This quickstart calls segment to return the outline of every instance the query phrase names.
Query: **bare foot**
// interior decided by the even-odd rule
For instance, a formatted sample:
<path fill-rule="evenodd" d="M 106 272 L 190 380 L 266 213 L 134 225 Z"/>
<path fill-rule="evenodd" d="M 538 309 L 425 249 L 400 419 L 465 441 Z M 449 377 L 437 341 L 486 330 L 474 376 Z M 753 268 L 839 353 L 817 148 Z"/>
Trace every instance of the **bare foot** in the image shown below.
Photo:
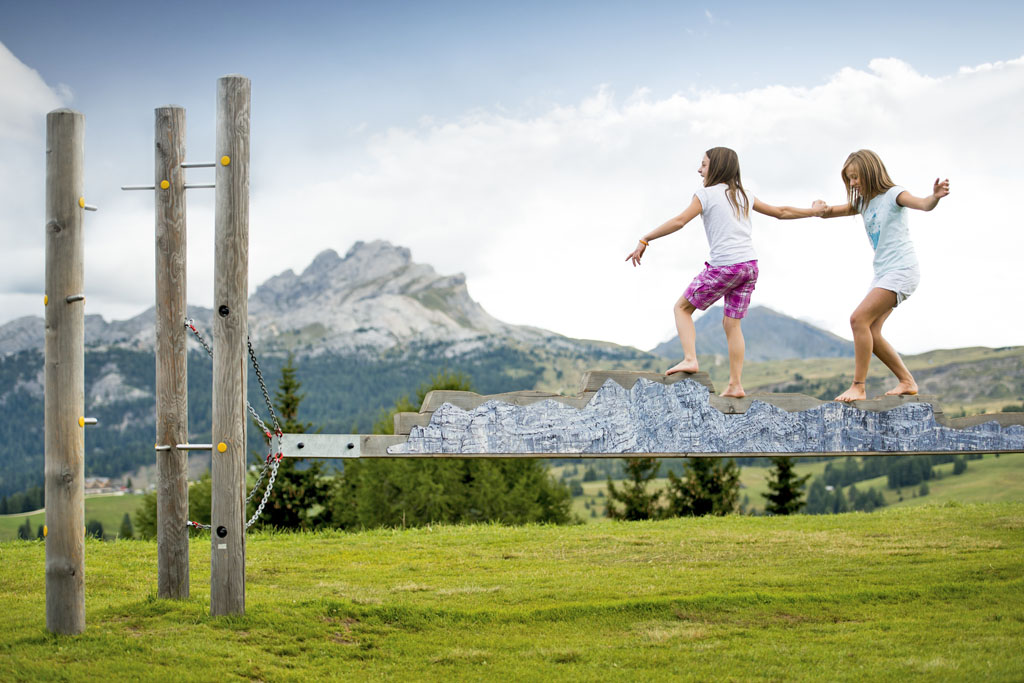
<path fill-rule="evenodd" d="M 689 361 L 684 360 L 666 371 L 665 375 L 670 375 L 676 373 L 695 373 L 699 371 L 698 361 L 696 360 Z"/>
<path fill-rule="evenodd" d="M 746 394 L 741 385 L 729 383 L 725 390 L 719 395 L 723 397 L 743 398 Z"/>
<path fill-rule="evenodd" d="M 864 383 L 855 383 L 851 385 L 852 386 L 833 400 L 844 402 L 852 402 L 858 400 L 864 400 L 867 398 Z"/>
<path fill-rule="evenodd" d="M 902 381 L 894 388 L 886 392 L 886 395 L 918 395 L 918 385 L 912 380 L 909 381 Z"/>

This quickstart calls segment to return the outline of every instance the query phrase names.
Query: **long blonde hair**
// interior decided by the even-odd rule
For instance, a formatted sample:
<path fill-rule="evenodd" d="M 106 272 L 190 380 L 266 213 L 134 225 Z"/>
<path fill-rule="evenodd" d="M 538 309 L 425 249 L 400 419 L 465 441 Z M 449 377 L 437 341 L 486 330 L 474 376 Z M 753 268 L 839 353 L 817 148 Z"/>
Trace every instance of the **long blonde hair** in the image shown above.
<path fill-rule="evenodd" d="M 870 200 L 895 186 L 879 156 L 871 150 L 863 149 L 850 154 L 843 165 L 841 176 L 845 186 L 850 205 L 860 212 Z M 851 187 L 847 171 L 852 167 L 857 171 L 860 181 L 860 188 L 859 192 Z"/>
<path fill-rule="evenodd" d="M 734 150 L 724 147 L 714 147 L 705 152 L 709 160 L 708 170 L 704 180 L 704 186 L 708 187 L 722 183 L 727 184 L 726 196 L 737 217 L 748 216 L 750 207 L 748 198 L 742 186 L 738 156 Z"/>

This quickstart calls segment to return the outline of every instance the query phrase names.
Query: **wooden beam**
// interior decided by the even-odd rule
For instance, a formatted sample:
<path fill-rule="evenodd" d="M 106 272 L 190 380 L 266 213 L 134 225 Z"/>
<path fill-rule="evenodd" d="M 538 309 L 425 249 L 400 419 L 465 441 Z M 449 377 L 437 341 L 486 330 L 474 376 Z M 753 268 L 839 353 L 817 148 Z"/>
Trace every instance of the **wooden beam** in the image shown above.
<path fill-rule="evenodd" d="M 81 633 L 85 628 L 84 531 L 84 423 L 84 355 L 84 299 L 78 298 L 83 292 L 84 249 L 82 231 L 84 195 L 84 115 L 66 108 L 48 113 L 46 142 L 45 281 L 44 461 L 46 516 L 46 621 L 49 632 L 68 635 Z"/>
<path fill-rule="evenodd" d="M 404 435 L 312 434 L 284 434 L 281 441 L 283 457 L 296 458 L 350 459 L 517 459 L 525 458 L 540 459 L 610 459 L 652 457 L 662 459 L 695 458 L 768 458 L 782 456 L 793 457 L 890 456 L 921 455 L 945 455 L 971 453 L 976 451 L 864 451 L 820 452 L 727 452 L 720 453 L 692 452 L 638 453 L 434 453 L 414 454 L 391 454 L 386 451 L 389 447 L 405 442 L 408 437 Z M 987 450 L 976 452 L 989 453 L 1013 453 L 1017 451 L 1004 451 Z"/>
<path fill-rule="evenodd" d="M 212 441 L 211 615 L 243 614 L 245 610 L 245 509 L 247 330 L 249 192 L 250 80 L 241 76 L 229 75 L 219 79 L 217 90 L 214 310 L 213 335 L 214 339 Z"/>
<path fill-rule="evenodd" d="M 158 476 L 157 515 L 158 567 L 158 598 L 185 599 L 189 597 L 189 536 L 186 524 L 188 516 L 188 454 L 172 447 L 188 441 L 187 366 L 186 334 L 184 324 L 186 316 L 186 234 L 185 175 L 181 165 L 185 160 L 185 110 L 180 107 L 169 106 L 155 109 L 155 180 L 156 368 L 156 445 L 171 445 L 170 450 L 157 450 L 156 455 Z"/>

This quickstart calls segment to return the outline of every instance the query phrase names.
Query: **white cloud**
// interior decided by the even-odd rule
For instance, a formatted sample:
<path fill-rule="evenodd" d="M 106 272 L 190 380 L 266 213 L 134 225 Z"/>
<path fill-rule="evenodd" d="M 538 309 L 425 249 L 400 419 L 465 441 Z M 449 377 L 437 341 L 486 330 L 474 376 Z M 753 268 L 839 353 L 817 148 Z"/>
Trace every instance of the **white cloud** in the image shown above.
<path fill-rule="evenodd" d="M 291 156 L 261 157 L 258 137 L 254 137 L 250 286 L 288 268 L 301 269 L 325 247 L 344 251 L 356 240 L 384 239 L 412 248 L 414 259 L 434 265 L 441 273 L 466 272 L 471 292 L 493 315 L 510 322 L 540 326 L 573 336 L 603 339 L 649 348 L 674 334 L 670 307 L 703 264 L 708 248 L 699 219 L 679 233 L 653 243 L 641 269 L 624 263 L 637 237 L 684 208 L 698 183 L 697 166 L 705 148 L 722 144 L 738 150 L 746 182 L 765 202 L 804 205 L 817 197 L 841 202 L 840 165 L 849 152 L 866 146 L 879 152 L 895 179 L 917 195 L 927 194 L 936 175 L 951 178 L 953 193 L 932 213 L 914 212 L 909 220 L 925 275 L 920 289 L 887 323 L 889 338 L 902 350 L 1024 343 L 1024 321 L 1018 311 L 1017 261 L 1024 245 L 1024 232 L 1010 199 L 1021 182 L 1019 116 L 1024 100 L 1024 59 L 970 68 L 932 79 L 897 59 L 876 59 L 865 69 L 846 68 L 816 87 L 767 87 L 732 93 L 705 90 L 656 99 L 642 89 L 621 98 L 605 87 L 578 103 L 526 117 L 501 111 L 474 111 L 452 121 L 429 121 L 366 138 L 357 156 L 350 142 L 368 133 L 352 130 L 345 152 L 296 146 Z M 848 317 L 871 281 L 871 252 L 858 218 L 780 222 L 757 216 L 754 233 L 763 273 L 753 301 L 795 316 L 823 322 L 830 330 L 848 336 Z M 87 252 L 87 280 L 96 283 L 89 312 L 142 311 L 152 298 L 152 217 L 150 198 L 112 201 L 95 236 L 100 247 Z M 212 208 L 208 198 L 189 195 L 190 301 L 209 306 L 212 293 Z M 303 136 L 296 121 L 263 121 L 253 135 Z M 35 192 L 37 175 L 15 183 L 19 192 Z M 12 291 L 12 279 L 0 279 L 0 291 Z"/>
<path fill-rule="evenodd" d="M 1018 218 L 998 198 L 1014 196 L 1024 173 L 1016 166 L 1021 144 L 1016 115 L 1024 101 L 1024 64 L 1021 59 L 931 79 L 896 59 L 875 59 L 866 70 L 845 68 L 824 84 L 813 88 L 769 87 L 735 93 L 709 91 L 657 100 L 640 91 L 620 102 L 606 87 L 576 105 L 559 107 L 530 119 L 477 111 L 459 120 L 394 130 L 368 141 L 363 168 L 266 196 L 254 214 L 266 226 L 287 223 L 301 232 L 282 261 L 302 263 L 323 245 L 344 250 L 352 240 L 382 237 L 413 248 L 414 258 L 434 264 L 441 272 L 466 271 L 472 292 L 498 318 L 545 327 L 575 336 L 606 339 L 648 348 L 672 335 L 671 305 L 702 264 L 708 250 L 699 221 L 652 245 L 640 270 L 622 262 L 638 236 L 684 208 L 698 182 L 696 167 L 705 148 L 723 143 L 739 151 L 746 181 L 769 203 L 805 205 L 817 197 L 841 202 L 840 165 L 849 152 L 866 146 L 879 152 L 895 179 L 917 195 L 929 194 L 935 176 L 951 177 L 953 194 L 932 213 L 915 213 L 909 219 L 925 273 L 921 289 L 886 325 L 893 342 L 903 349 L 1024 342 L 1024 320 L 1007 312 L 1007 299 L 1015 290 L 1016 259 L 1024 244 Z M 757 216 L 754 226 L 763 275 L 753 302 L 825 322 L 830 330 L 848 336 L 848 317 L 871 280 L 871 253 L 858 218 L 780 222 Z M 985 294 L 965 289 L 964 281 L 986 280 Z"/>
<path fill-rule="evenodd" d="M 43 288 L 44 206 L 45 114 L 71 100 L 67 89 L 49 87 L 36 71 L 25 65 L 0 42 L 0 130 L 0 235 L 3 239 L 5 268 L 0 271 L 0 323 L 22 315 L 40 314 Z"/>

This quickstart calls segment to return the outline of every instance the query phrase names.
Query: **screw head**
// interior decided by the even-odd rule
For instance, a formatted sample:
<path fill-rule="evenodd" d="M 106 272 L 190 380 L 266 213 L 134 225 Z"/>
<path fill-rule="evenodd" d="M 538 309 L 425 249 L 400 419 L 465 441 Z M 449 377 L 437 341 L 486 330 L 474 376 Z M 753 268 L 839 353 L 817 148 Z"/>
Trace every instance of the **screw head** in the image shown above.
<path fill-rule="evenodd" d="M 218 308 L 218 312 L 221 317 L 226 317 L 229 315 L 230 311 L 229 307 L 226 305 L 222 305 Z"/>
<path fill-rule="evenodd" d="M 223 526 L 219 526 L 216 530 L 217 536 L 221 538 L 222 538 L 226 537 L 227 533 L 227 529 Z"/>

